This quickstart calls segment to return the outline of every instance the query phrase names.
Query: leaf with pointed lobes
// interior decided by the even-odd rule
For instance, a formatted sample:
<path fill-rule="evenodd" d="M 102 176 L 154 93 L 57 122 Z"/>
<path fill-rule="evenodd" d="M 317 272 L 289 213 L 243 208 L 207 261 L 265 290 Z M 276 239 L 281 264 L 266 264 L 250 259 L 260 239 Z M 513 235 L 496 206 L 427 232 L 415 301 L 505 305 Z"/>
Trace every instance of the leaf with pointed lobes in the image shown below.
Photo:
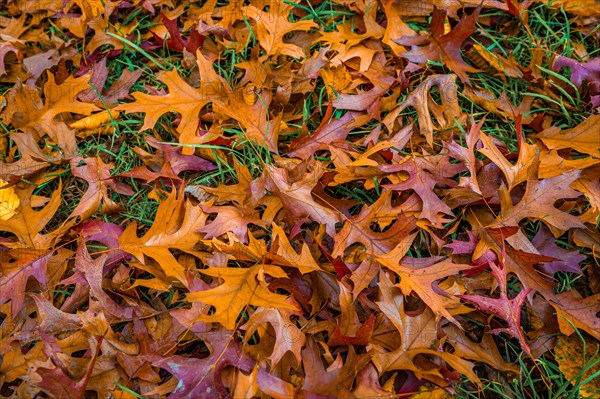
<path fill-rule="evenodd" d="M 4 232 L 8 232 L 16 236 L 16 242 L 11 244 L 5 243 L 4 245 L 13 248 L 27 248 L 42 251 L 51 249 L 68 229 L 75 223 L 67 222 L 62 226 L 51 232 L 45 233 L 41 233 L 45 229 L 47 224 L 51 221 L 61 204 L 62 181 L 59 181 L 58 187 L 54 192 L 43 208 L 38 210 L 39 204 L 35 203 L 35 195 L 33 195 L 36 185 L 29 185 L 23 189 L 15 189 L 16 194 L 18 195 L 20 204 L 15 215 L 9 219 L 0 223 L 0 231 Z"/>
<path fill-rule="evenodd" d="M 490 249 L 497 254 L 502 254 L 503 259 L 502 262 L 505 265 L 507 273 L 512 273 L 516 275 L 526 289 L 530 289 L 543 295 L 546 299 L 555 298 L 554 290 L 556 285 L 546 279 L 541 277 L 540 273 L 534 267 L 543 262 L 550 262 L 556 259 L 535 253 L 530 253 L 515 249 L 510 246 L 505 244 L 505 239 L 514 235 L 518 228 L 511 228 L 512 230 L 506 228 L 498 229 L 484 229 L 482 228 L 478 230 L 480 242 L 485 250 Z M 474 221 L 472 225 L 476 225 Z"/>
<path fill-rule="evenodd" d="M 289 241 L 286 234 L 282 228 L 273 222 L 272 227 L 273 235 L 271 247 L 267 255 L 267 259 L 271 260 L 272 263 L 282 266 L 288 266 L 296 268 L 300 273 L 304 274 L 316 271 L 322 271 L 321 267 L 317 264 L 306 243 L 302 244 L 300 253 L 298 254 Z"/>
<path fill-rule="evenodd" d="M 572 228 L 581 228 L 585 226 L 578 217 L 562 211 L 555 207 L 554 203 L 561 199 L 578 197 L 582 194 L 572 189 L 569 186 L 580 177 L 582 171 L 575 171 L 562 174 L 558 176 L 541 180 L 538 180 L 539 156 L 536 152 L 532 165 L 528 169 L 525 194 L 517 204 L 513 206 L 509 191 L 503 186 L 500 190 L 500 195 L 502 211 L 495 222 L 488 227 L 495 228 L 517 226 L 522 219 L 529 218 L 539 219 L 548 225 L 562 231 L 568 230 Z"/>
<path fill-rule="evenodd" d="M 204 37 L 200 35 L 197 29 L 192 29 L 189 36 L 186 41 L 182 38 L 180 30 L 177 23 L 177 19 L 170 20 L 164 13 L 161 13 L 162 21 L 169 34 L 169 37 L 166 41 L 168 48 L 182 53 L 184 49 L 193 54 L 194 55 L 204 42 Z M 163 39 L 159 37 L 153 31 L 152 33 L 158 44 L 162 46 L 163 43 Z"/>
<path fill-rule="evenodd" d="M 108 257 L 104 269 L 105 272 L 123 260 L 127 260 L 131 259 L 131 255 L 120 249 L 119 246 L 118 240 L 124 230 L 123 227 L 113 223 L 109 223 L 98 220 L 89 220 L 74 227 L 73 230 L 78 233 L 85 242 L 94 241 L 101 243 L 107 247 L 108 247 Z"/>
<path fill-rule="evenodd" d="M 411 216 L 407 216 L 400 211 L 391 206 L 392 191 L 384 191 L 378 200 L 370 206 L 365 205 L 359 214 L 347 220 L 338 234 L 334 236 L 334 248 L 332 254 L 334 258 L 344 255 L 344 251 L 350 246 L 356 243 L 364 245 L 368 254 L 373 255 L 382 255 L 388 253 L 395 247 L 415 229 L 416 225 L 416 219 Z M 394 221 L 391 227 L 382 232 L 374 232 L 371 226 L 376 223 L 382 226 L 386 226 L 393 221 Z"/>
<path fill-rule="evenodd" d="M 373 88 L 363 93 L 353 95 L 342 93 L 333 101 L 333 106 L 337 109 L 346 109 L 354 111 L 367 111 L 367 115 L 375 119 L 379 119 L 382 106 L 381 102 L 383 97 L 390 89 L 396 81 L 393 76 L 386 75 L 384 70 L 374 70 L 361 73 L 372 83 Z"/>
<path fill-rule="evenodd" d="M 444 248 L 450 248 L 453 254 L 459 255 L 464 254 L 473 254 L 473 258 L 471 262 L 472 269 L 463 271 L 464 275 L 469 276 L 477 275 L 484 270 L 489 268 L 489 262 L 497 262 L 497 256 L 490 248 L 484 248 L 484 253 L 478 253 L 477 248 L 480 241 L 470 230 L 467 234 L 469 238 L 468 242 L 456 240 L 452 240 L 452 243 L 444 245 Z"/>
<path fill-rule="evenodd" d="M 178 182 L 182 180 L 178 176 L 181 172 L 188 171 L 211 171 L 216 169 L 216 165 L 207 160 L 195 155 L 186 155 L 182 154 L 182 147 L 163 143 L 151 136 L 146 136 L 146 141 L 149 146 L 157 149 L 156 154 L 149 153 L 140 148 L 134 148 L 135 153 L 140 157 L 145 164 L 145 166 L 135 168 L 130 171 L 120 174 L 119 177 L 129 177 L 138 178 L 150 182 L 159 179 L 163 179 L 166 185 L 172 181 Z"/>
<path fill-rule="evenodd" d="M 296 310 L 295 306 L 289 303 L 286 296 L 273 293 L 269 290 L 264 279 L 266 274 L 276 278 L 286 278 L 287 274 L 278 266 L 258 264 L 249 268 L 217 268 L 213 267 L 203 270 L 202 273 L 216 278 L 214 280 L 222 279 L 222 284 L 214 288 L 197 292 L 190 292 L 185 299 L 190 302 L 201 302 L 215 307 L 215 311 L 210 315 L 199 315 L 198 321 L 218 322 L 230 331 L 234 329 L 239 315 L 247 305 Z"/>
<path fill-rule="evenodd" d="M 507 182 L 509 191 L 522 182 L 526 181 L 529 169 L 533 163 L 537 149 L 536 146 L 522 143 L 520 147 L 517 161 L 513 164 L 507 159 L 495 143 L 492 137 L 482 133 L 480 137 L 483 147 L 477 150 L 483 154 L 502 170 Z"/>
<path fill-rule="evenodd" d="M 247 244 L 249 239 L 248 230 L 248 225 L 251 224 L 264 227 L 268 225 L 260 217 L 259 212 L 253 208 L 247 207 L 225 206 L 213 206 L 201 204 L 198 206 L 207 214 L 217 214 L 216 218 L 204 226 L 197 230 L 197 232 L 206 234 L 204 237 L 206 240 L 222 236 L 230 232 L 242 243 Z"/>
<path fill-rule="evenodd" d="M 183 144 L 196 144 L 202 142 L 202 138 L 197 135 L 200 119 L 199 114 L 203 107 L 210 103 L 216 103 L 224 101 L 231 90 L 225 79 L 216 74 L 211 62 L 205 58 L 203 54 L 197 51 L 197 61 L 201 78 L 201 84 L 199 89 L 193 88 L 175 70 L 169 71 L 162 71 L 158 74 L 158 78 L 167 85 L 169 94 L 161 96 L 153 95 L 136 92 L 132 94 L 136 101 L 132 103 L 122 104 L 114 109 L 130 113 L 145 112 L 144 124 L 139 131 L 142 131 L 153 128 L 163 114 L 170 112 L 178 112 L 181 116 L 181 121 L 177 129 L 180 134 L 179 142 Z M 187 146 L 182 149 L 182 154 L 191 155 L 195 150 L 191 147 Z"/>
<path fill-rule="evenodd" d="M 349 133 L 354 129 L 367 123 L 369 118 L 357 112 L 348 112 L 338 119 L 332 120 L 325 124 L 322 123 L 312 135 L 301 137 L 292 141 L 288 155 L 305 159 L 311 157 L 316 151 L 328 149 L 328 145 L 336 141 L 341 141 L 345 140 Z"/>
<path fill-rule="evenodd" d="M 42 294 L 29 294 L 34 300 L 37 306 L 40 323 L 39 326 L 43 333 L 48 334 L 62 333 L 72 331 L 81 330 L 82 324 L 78 316 L 64 312 L 58 309 L 50 302 L 41 295 Z"/>
<path fill-rule="evenodd" d="M 380 166 L 381 169 L 387 172 L 405 172 L 409 174 L 408 179 L 399 183 L 383 185 L 385 188 L 392 191 L 400 191 L 413 190 L 418 195 L 422 202 L 422 209 L 418 218 L 426 219 L 432 223 L 435 227 L 440 227 L 449 220 L 444 219 L 444 215 L 450 216 L 454 216 L 452 211 L 438 196 L 434 191 L 435 186 L 441 184 L 446 184 L 452 187 L 456 183 L 441 173 L 457 172 L 463 169 L 462 165 L 448 165 L 447 170 L 442 172 L 437 165 L 429 165 L 420 158 L 414 159 L 414 157 L 407 156 L 400 164 Z"/>
<path fill-rule="evenodd" d="M 352 387 L 358 372 L 364 368 L 369 362 L 372 356 L 371 352 L 357 355 L 353 346 L 349 346 L 348 354 L 345 363 L 339 354 L 328 368 L 324 367 L 322 362 L 318 343 L 312 339 L 308 339 L 305 349 L 302 351 L 305 379 L 299 394 L 305 397 L 332 398 L 347 397 L 349 391 Z"/>
<path fill-rule="evenodd" d="M 383 313 L 397 329 L 401 336 L 401 343 L 395 350 L 388 352 L 381 348 L 377 348 L 373 361 L 379 372 L 396 370 L 411 371 L 420 379 L 425 379 L 440 385 L 445 385 L 453 380 L 456 376 L 449 372 L 444 364 L 447 363 L 474 382 L 479 383 L 479 379 L 472 369 L 473 364 L 451 353 L 445 351 L 440 347 L 437 351 L 431 348 L 437 338 L 437 327 L 436 316 L 430 309 L 426 308 L 417 315 L 408 315 L 405 306 L 405 297 L 396 286 L 394 286 L 385 272 L 380 272 L 379 284 L 381 289 L 381 297 L 377 304 Z"/>
<path fill-rule="evenodd" d="M 352 271 L 351 280 L 354 284 L 353 293 L 355 298 L 365 289 L 369 286 L 381 269 L 380 265 L 374 256 L 368 255 L 359 265 L 356 269 Z M 400 248 L 400 251 L 393 250 L 394 255 L 400 258 L 404 257 L 409 250 L 417 234 L 416 233 L 405 236 L 397 245 L 396 248 Z"/>
<path fill-rule="evenodd" d="M 81 272 L 90 288 L 90 294 L 98 300 L 103 309 L 115 316 L 119 318 L 128 320 L 132 318 L 134 311 L 139 314 L 135 308 L 122 306 L 115 302 L 103 289 L 102 285 L 103 273 L 103 269 L 108 257 L 105 253 L 95 259 L 91 257 L 85 244 L 81 241 L 78 246 L 75 264 L 76 269 Z"/>
<path fill-rule="evenodd" d="M 305 20 L 290 22 L 289 17 L 291 12 L 294 7 L 290 4 L 282 2 L 274 2 L 266 12 L 252 5 L 244 6 L 242 11 L 245 18 L 253 19 L 256 23 L 256 35 L 260 45 L 264 49 L 268 56 L 286 55 L 292 57 L 300 59 L 305 57 L 303 49 L 296 44 L 287 42 L 284 38 L 293 32 L 303 31 L 307 31 L 318 26 L 313 21 Z"/>
<path fill-rule="evenodd" d="M 357 398 L 367 398 L 390 399 L 398 398 L 398 395 L 393 392 L 387 391 L 382 387 L 379 381 L 379 374 L 373 363 L 369 363 L 361 370 L 360 370 L 357 376 L 355 386 L 351 393 Z"/>
<path fill-rule="evenodd" d="M 446 11 L 434 8 L 432 19 L 430 25 L 431 32 L 429 37 L 417 36 L 419 37 L 404 37 L 394 41 L 403 46 L 411 45 L 411 50 L 406 52 L 400 54 L 410 61 L 417 64 L 426 64 L 429 60 L 442 61 L 451 70 L 465 83 L 469 83 L 467 72 L 478 72 L 479 70 L 469 65 L 463 60 L 460 49 L 463 42 L 476 32 L 477 28 L 476 23 L 482 8 L 480 4 L 470 15 L 466 15 L 449 33 L 445 33 L 444 22 L 446 15 Z"/>
<path fill-rule="evenodd" d="M 25 301 L 25 296 L 28 281 L 30 277 L 34 277 L 42 285 L 46 284 L 48 280 L 47 272 L 49 262 L 56 263 L 63 263 L 68 255 L 66 250 L 58 251 L 55 255 L 53 251 L 45 251 L 33 249 L 20 248 L 11 250 L 5 255 L 3 253 L 0 263 L 2 274 L 0 278 L 0 304 L 4 304 L 10 300 L 12 313 L 13 315 L 17 315 L 23 308 Z"/>
<path fill-rule="evenodd" d="M 146 264 L 145 256 L 155 260 L 160 266 L 165 274 L 170 277 L 178 280 L 187 287 L 188 279 L 185 269 L 177 260 L 169 249 L 177 249 L 188 252 L 193 252 L 194 247 L 201 237 L 198 230 L 205 225 L 207 217 L 199 206 L 193 206 L 190 202 L 185 200 L 183 193 L 173 190 L 164 201 L 160 203 L 154 222 L 142 239 L 137 236 L 137 222 L 130 223 L 119 239 L 119 245 L 121 249 L 131 254 L 143 264 Z"/>
<path fill-rule="evenodd" d="M 47 75 L 48 80 L 43 88 L 44 100 L 38 91 L 25 86 L 19 82 L 5 94 L 7 105 L 1 114 L 5 123 L 11 123 L 14 127 L 23 131 L 36 131 L 53 137 L 58 125 L 63 122 L 56 122 L 55 118 L 62 113 L 72 113 L 89 116 L 92 112 L 100 110 L 97 106 L 77 100 L 77 94 L 88 88 L 89 76 L 82 76 L 78 78 L 69 77 L 60 85 L 56 83 L 55 76 L 49 71 Z"/>
<path fill-rule="evenodd" d="M 490 312 L 504 320 L 508 324 L 508 328 L 497 328 L 492 330 L 491 333 L 496 335 L 502 332 L 506 333 L 518 340 L 522 349 L 531 356 L 531 351 L 524 332 L 521 327 L 521 314 L 523 305 L 531 289 L 522 289 L 515 298 L 509 299 L 507 292 L 507 272 L 503 265 L 504 254 L 502 254 L 499 265 L 491 263 L 490 266 L 492 275 L 496 278 L 500 290 L 500 294 L 499 298 L 492 298 L 479 295 L 457 295 L 463 299 L 472 302 L 481 310 Z"/>
<path fill-rule="evenodd" d="M 458 322 L 448 310 L 459 306 L 459 300 L 444 292 L 438 285 L 438 281 L 447 277 L 458 273 L 465 270 L 469 270 L 472 266 L 463 264 L 456 264 L 449 260 L 442 257 L 420 258 L 414 258 L 406 256 L 398 256 L 406 252 L 405 248 L 398 246 L 388 254 L 376 257 L 377 261 L 400 276 L 400 281 L 397 285 L 402 291 L 404 295 L 409 295 L 413 292 L 435 313 L 437 317 L 444 317 L 458 326 Z"/>
<path fill-rule="evenodd" d="M 465 117 L 458 103 L 458 86 L 456 83 L 456 76 L 452 74 L 447 75 L 433 75 L 426 78 L 423 82 L 419 84 L 415 90 L 411 91 L 405 101 L 385 116 L 383 123 L 391 133 L 394 131 L 394 124 L 401 112 L 405 110 L 408 106 L 413 106 L 417 112 L 420 135 L 424 136 L 429 146 L 433 147 L 433 136 L 434 130 L 439 130 L 449 128 L 455 125 L 457 119 L 460 121 Z M 438 104 L 432 97 L 431 92 L 435 87 L 442 97 L 442 105 Z M 435 117 L 437 124 L 435 124 L 431 114 Z"/>
<path fill-rule="evenodd" d="M 316 162 L 314 166 L 313 170 L 304 174 L 301 179 L 294 181 L 291 180 L 288 170 L 275 167 L 271 165 L 265 165 L 267 182 L 267 189 L 273 192 L 280 200 L 292 226 L 302 221 L 304 217 L 309 217 L 313 220 L 325 225 L 327 234 L 333 238 L 336 234 L 336 224 L 342 221 L 340 212 L 328 206 L 317 203 L 312 195 L 312 191 L 325 171 L 322 163 Z"/>
<path fill-rule="evenodd" d="M 595 338 L 600 340 L 600 294 L 596 294 L 585 298 L 581 298 L 577 291 L 568 291 L 557 295 L 549 301 L 556 311 L 559 325 L 561 332 L 566 335 L 572 335 L 575 331 L 574 327 L 585 331 Z"/>
<path fill-rule="evenodd" d="M 465 140 L 467 144 L 467 148 L 463 147 L 453 140 L 448 142 L 446 145 L 449 151 L 449 155 L 463 163 L 469 171 L 470 176 L 460 176 L 459 186 L 462 187 L 467 188 L 478 194 L 482 195 L 477 178 L 477 171 L 481 168 L 482 164 L 481 160 L 477 159 L 475 155 L 475 148 L 480 138 L 481 133 L 481 129 L 485 121 L 485 116 L 478 124 L 472 118 L 470 122 L 471 125 L 469 131 L 466 135 Z"/>
<path fill-rule="evenodd" d="M 587 154 L 595 158 L 600 158 L 600 135 L 598 132 L 598 126 L 600 126 L 600 115 L 596 114 L 590 116 L 582 123 L 572 128 L 562 131 L 557 126 L 552 126 L 535 135 L 550 149 L 564 149 L 571 148 L 583 154 Z"/>
<path fill-rule="evenodd" d="M 471 340 L 460 328 L 453 324 L 449 324 L 443 328 L 447 335 L 447 342 L 453 346 L 455 350 L 454 354 L 460 357 L 480 362 L 484 362 L 496 369 L 515 373 L 519 373 L 519 367 L 504 360 L 491 334 L 485 332 L 480 342 Z"/>
<path fill-rule="evenodd" d="M 111 176 L 112 165 L 104 163 L 102 159 L 98 157 L 94 158 L 86 158 L 76 157 L 71 160 L 71 169 L 74 176 L 85 180 L 88 184 L 88 188 L 75 209 L 71 214 L 71 218 L 79 216 L 85 220 L 102 206 L 102 213 L 116 212 L 122 209 L 119 205 L 112 200 L 108 192 L 108 188 L 118 193 L 131 196 L 135 193 L 132 188 L 125 184 L 115 181 Z"/>

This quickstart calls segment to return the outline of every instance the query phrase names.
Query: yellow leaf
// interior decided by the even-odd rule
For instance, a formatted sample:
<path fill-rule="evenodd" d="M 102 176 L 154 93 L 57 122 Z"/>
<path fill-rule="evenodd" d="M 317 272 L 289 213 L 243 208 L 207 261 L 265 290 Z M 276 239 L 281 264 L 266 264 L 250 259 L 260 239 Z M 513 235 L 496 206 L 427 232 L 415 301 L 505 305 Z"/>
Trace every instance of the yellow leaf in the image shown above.
<path fill-rule="evenodd" d="M 494 54 L 480 45 L 476 44 L 474 46 L 473 44 L 473 49 L 482 57 L 495 69 L 500 72 L 504 71 L 505 68 Z"/>
<path fill-rule="evenodd" d="M 13 187 L 1 188 L 8 184 L 8 183 L 1 179 L 0 178 L 0 219 L 4 221 L 8 220 L 16 214 L 16 210 L 19 206 L 20 202 L 19 198 L 15 192 Z"/>
<path fill-rule="evenodd" d="M 333 95 L 341 92 L 352 83 L 352 79 L 350 74 L 347 69 L 344 65 L 339 65 L 341 66 L 330 68 L 326 68 L 322 69 L 319 73 L 325 84 L 327 92 L 329 96 L 333 96 Z"/>
<path fill-rule="evenodd" d="M 584 381 L 596 373 L 600 372 L 600 364 L 596 362 L 594 366 L 580 374 L 584 366 L 593 359 L 594 353 L 598 353 L 599 345 L 598 341 L 591 339 L 585 341 L 585 347 L 586 357 L 583 356 L 584 350 L 583 343 L 579 337 L 575 334 L 569 337 L 562 335 L 558 337 L 555 349 L 555 358 L 558 364 L 560 371 L 575 385 L 578 379 L 579 374 L 579 381 Z M 582 385 L 580 389 L 580 393 L 582 397 L 597 397 L 600 392 L 600 379 L 596 378 L 592 378 L 588 383 Z"/>
<path fill-rule="evenodd" d="M 443 389 L 438 387 L 433 387 L 429 385 L 424 385 L 419 388 L 419 392 L 411 396 L 410 399 L 451 399 L 453 396 Z"/>

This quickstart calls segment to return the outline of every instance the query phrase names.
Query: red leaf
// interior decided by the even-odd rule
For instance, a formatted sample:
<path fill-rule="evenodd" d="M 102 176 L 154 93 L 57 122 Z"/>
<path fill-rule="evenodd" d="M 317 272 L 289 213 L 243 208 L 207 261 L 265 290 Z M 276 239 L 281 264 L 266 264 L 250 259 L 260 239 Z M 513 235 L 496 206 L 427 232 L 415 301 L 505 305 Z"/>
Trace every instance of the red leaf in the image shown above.
<path fill-rule="evenodd" d="M 492 330 L 492 334 L 498 334 L 501 332 L 507 333 L 518 340 L 522 349 L 530 355 L 531 351 L 524 333 L 521 327 L 521 315 L 522 307 L 528 295 L 532 290 L 523 288 L 515 298 L 509 299 L 507 293 L 506 269 L 490 263 L 492 273 L 498 282 L 500 289 L 500 294 L 499 298 L 491 298 L 478 295 L 457 295 L 461 298 L 476 304 L 479 309 L 491 312 L 502 319 L 508 324 L 508 328 L 496 328 Z"/>

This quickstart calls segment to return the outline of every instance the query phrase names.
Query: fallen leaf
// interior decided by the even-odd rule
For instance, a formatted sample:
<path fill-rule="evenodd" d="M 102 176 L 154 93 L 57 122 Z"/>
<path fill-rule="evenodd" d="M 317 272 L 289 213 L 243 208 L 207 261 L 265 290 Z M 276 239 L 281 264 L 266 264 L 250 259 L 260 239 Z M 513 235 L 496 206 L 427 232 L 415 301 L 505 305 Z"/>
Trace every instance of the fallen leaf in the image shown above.
<path fill-rule="evenodd" d="M 16 210 L 19 206 L 20 202 L 19 198 L 12 187 L 3 187 L 10 183 L 4 181 L 0 179 L 0 219 L 5 221 L 16 215 Z"/>
<path fill-rule="evenodd" d="M 600 158 L 600 138 L 597 131 L 597 127 L 600 122 L 600 115 L 592 115 L 581 124 L 571 129 L 564 131 L 554 126 L 547 129 L 541 132 L 536 136 L 550 149 L 560 149 L 571 148 L 581 153 L 589 155 L 596 158 Z"/>
<path fill-rule="evenodd" d="M 579 387 L 581 396 L 586 398 L 596 396 L 600 386 L 598 379 L 592 376 L 600 370 L 599 364 L 589 363 L 594 361 L 590 357 L 597 351 L 599 346 L 598 341 L 590 340 L 580 336 L 574 335 L 568 337 L 561 335 L 558 338 L 554 353 L 560 370 L 570 382 L 576 385 L 583 381 L 587 381 Z M 588 365 L 592 366 L 588 368 Z"/>
<path fill-rule="evenodd" d="M 459 77 L 465 83 L 469 83 L 468 72 L 476 72 L 479 70 L 467 64 L 463 59 L 460 53 L 460 46 L 477 30 L 476 23 L 477 19 L 482 8 L 480 4 L 471 14 L 464 17 L 459 22 L 451 31 L 446 33 L 444 29 L 444 20 L 447 12 L 443 9 L 434 8 L 430 26 L 430 35 L 427 37 L 405 37 L 395 41 L 402 45 L 411 45 L 411 50 L 401 54 L 410 61 L 419 64 L 425 64 L 430 60 L 437 61 L 441 61 Z"/>
<path fill-rule="evenodd" d="M 201 315 L 197 320 L 210 322 L 217 321 L 230 331 L 234 328 L 240 312 L 249 305 L 283 309 L 296 310 L 295 306 L 288 303 L 285 296 L 271 292 L 264 281 L 259 280 L 264 273 L 276 278 L 284 278 L 288 276 L 279 266 L 265 265 L 259 264 L 249 268 L 211 268 L 203 270 L 202 273 L 223 280 L 223 284 L 211 289 L 187 294 L 186 300 L 192 302 L 201 302 L 215 307 L 215 311 L 210 315 Z"/>

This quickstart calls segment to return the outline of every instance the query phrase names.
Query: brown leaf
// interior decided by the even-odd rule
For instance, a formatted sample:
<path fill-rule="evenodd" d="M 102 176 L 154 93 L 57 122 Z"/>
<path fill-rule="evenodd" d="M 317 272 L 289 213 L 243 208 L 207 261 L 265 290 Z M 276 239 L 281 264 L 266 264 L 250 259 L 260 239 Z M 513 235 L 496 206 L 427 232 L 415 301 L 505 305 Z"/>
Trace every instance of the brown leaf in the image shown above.
<path fill-rule="evenodd" d="M 360 213 L 346 221 L 343 227 L 334 238 L 335 243 L 332 255 L 335 258 L 344 255 L 344 250 L 353 244 L 358 243 L 364 245 L 368 254 L 373 255 L 383 255 L 389 252 L 410 234 L 416 226 L 416 219 L 405 215 L 399 210 L 394 209 L 391 205 L 392 191 L 384 191 L 379 199 L 371 206 L 364 206 Z M 395 220 L 394 224 L 383 232 L 379 232 L 373 231 L 372 227 L 375 223 L 379 223 L 381 231 Z"/>
<path fill-rule="evenodd" d="M 508 191 L 510 191 L 517 185 L 527 180 L 528 173 L 534 162 L 537 150 L 535 146 L 524 143 L 521 145 L 518 158 L 514 165 L 509 162 L 490 136 L 481 133 L 480 137 L 483 147 L 477 150 L 483 154 L 502 170 L 508 184 Z"/>
<path fill-rule="evenodd" d="M 327 206 L 319 204 L 314 200 L 311 192 L 324 172 L 324 166 L 320 163 L 314 163 L 314 169 L 305 175 L 301 180 L 295 181 L 291 181 L 288 171 L 284 169 L 274 167 L 270 165 L 266 165 L 267 188 L 275 194 L 280 200 L 292 226 L 296 225 L 304 218 L 309 217 L 315 221 L 319 222 L 326 225 L 327 232 L 331 237 L 335 237 L 336 223 L 341 222 L 341 216 L 339 212 Z"/>
<path fill-rule="evenodd" d="M 600 294 L 593 295 L 586 298 L 582 298 L 575 292 L 569 291 L 558 295 L 550 299 L 550 304 L 556 309 L 559 326 L 562 333 L 566 335 L 571 335 L 574 331 L 573 326 L 587 332 L 595 338 L 600 340 L 600 318 L 598 314 L 600 311 Z"/>
<path fill-rule="evenodd" d="M 341 315 L 338 323 L 329 337 L 328 346 L 350 345 L 359 346 L 365 346 L 369 344 L 372 336 L 375 319 L 373 314 L 361 324 L 354 304 L 354 300 L 347 287 L 342 283 L 340 283 L 340 305 Z"/>
<path fill-rule="evenodd" d="M 426 303 L 433 312 L 439 317 L 443 316 L 457 325 L 458 323 L 448 310 L 458 306 L 458 300 L 446 293 L 437 286 L 437 281 L 461 271 L 468 270 L 471 266 L 462 264 L 455 264 L 450 260 L 442 260 L 438 258 L 426 258 L 420 259 L 402 256 L 407 251 L 399 245 L 388 254 L 376 257 L 377 261 L 400 276 L 400 283 L 396 285 L 401 289 L 404 295 L 408 296 L 413 292 L 417 294 L 422 301 Z"/>
<path fill-rule="evenodd" d="M 509 192 L 504 186 L 500 190 L 500 195 L 502 210 L 495 223 L 490 226 L 494 228 L 510 226 L 517 226 L 520 221 L 525 218 L 539 219 L 550 226 L 563 231 L 573 228 L 585 227 L 579 218 L 559 210 L 553 205 L 557 200 L 567 198 L 576 198 L 582 194 L 570 188 L 571 184 L 580 177 L 581 171 L 574 171 L 551 178 L 541 180 L 537 179 L 539 164 L 539 158 L 537 154 L 527 172 L 527 182 L 525 194 L 517 204 L 513 205 Z"/>
<path fill-rule="evenodd" d="M 42 100 L 38 91 L 25 86 L 19 83 L 6 94 L 7 105 L 2 114 L 7 121 L 17 128 L 25 130 L 32 129 L 42 133 L 52 134 L 58 123 L 54 119 L 60 114 L 70 112 L 82 115 L 89 115 L 93 112 L 100 110 L 95 105 L 78 101 L 77 97 L 78 93 L 88 88 L 89 75 L 78 78 L 70 77 L 60 85 L 56 83 L 54 75 L 49 73 L 43 92 L 45 101 Z"/>
<path fill-rule="evenodd" d="M 357 355 L 351 345 L 345 363 L 340 356 L 326 369 L 324 368 L 319 354 L 319 350 L 317 344 L 314 340 L 309 339 L 304 350 L 302 352 L 302 356 L 304 360 L 304 371 L 305 375 L 304 382 L 301 389 L 301 394 L 307 395 L 314 394 L 333 397 L 344 397 L 351 388 L 358 372 L 370 361 L 372 354 L 368 353 Z"/>
<path fill-rule="evenodd" d="M 387 315 L 391 315 L 391 320 L 402 336 L 402 345 L 392 352 L 386 352 L 380 349 L 374 356 L 373 362 L 379 371 L 400 370 L 412 370 L 418 378 L 424 378 L 443 386 L 446 382 L 440 370 L 440 366 L 430 359 L 437 357 L 446 362 L 462 374 L 467 376 L 477 384 L 479 380 L 472 369 L 473 364 L 446 351 L 429 349 L 434 343 L 437 337 L 436 318 L 435 314 L 428 309 L 415 316 L 408 316 L 405 311 L 405 300 L 383 272 L 380 276 L 380 283 L 382 298 L 378 305 Z M 414 360 L 418 357 L 419 361 Z"/>
<path fill-rule="evenodd" d="M 455 75 L 433 75 L 428 77 L 414 90 L 409 95 L 403 103 L 385 116 L 383 122 L 390 132 L 394 131 L 393 126 L 400 113 L 410 106 L 413 106 L 417 112 L 420 133 L 425 137 L 429 145 L 433 147 L 433 136 L 434 130 L 446 129 L 455 124 L 455 120 L 462 121 L 463 115 L 458 103 L 458 87 L 455 82 Z M 432 97 L 430 93 L 434 86 L 438 90 L 442 97 L 442 105 L 439 105 Z M 435 127 L 431 114 L 435 117 L 438 125 Z"/>
<path fill-rule="evenodd" d="M 444 20 L 447 12 L 443 9 L 434 8 L 430 28 L 431 32 L 429 37 L 403 38 L 395 41 L 402 45 L 412 45 L 412 50 L 401 54 L 410 61 L 419 64 L 425 64 L 430 60 L 441 61 L 445 63 L 448 68 L 456 73 L 459 78 L 465 83 L 469 82 L 467 72 L 476 72 L 479 70 L 467 64 L 463 59 L 460 53 L 460 48 L 464 41 L 470 37 L 477 30 L 476 23 L 482 7 L 480 4 L 471 14 L 466 16 L 449 32 L 445 34 L 444 27 Z M 428 44 L 420 46 L 425 43 Z"/>
<path fill-rule="evenodd" d="M 242 11 L 245 17 L 252 19 L 256 22 L 256 27 L 257 37 L 261 46 L 266 52 L 268 56 L 281 54 L 290 56 L 296 58 L 302 58 L 304 55 L 302 48 L 295 44 L 285 42 L 284 37 L 291 32 L 300 31 L 307 31 L 317 26 L 313 21 L 307 21 L 289 22 L 288 17 L 294 6 L 281 3 L 275 3 L 268 11 L 264 11 L 252 5 L 244 7 Z"/>
<path fill-rule="evenodd" d="M 350 131 L 362 125 L 367 122 L 367 118 L 357 113 L 348 112 L 341 117 L 326 124 L 322 124 L 312 135 L 301 138 L 292 142 L 290 149 L 289 155 L 304 158 L 311 156 L 315 151 L 320 150 L 327 149 L 328 145 L 335 141 L 341 141 L 345 139 Z"/>
<path fill-rule="evenodd" d="M 518 373 L 519 369 L 516 365 L 505 361 L 501 355 L 491 333 L 484 333 L 480 342 L 475 342 L 468 338 L 460 328 L 453 324 L 449 324 L 443 328 L 447 334 L 449 343 L 453 346 L 455 350 L 454 354 L 460 357 L 480 362 L 484 362 L 495 368 L 515 373 Z"/>
<path fill-rule="evenodd" d="M 75 217 L 79 216 L 85 220 L 102 206 L 102 212 L 107 213 L 119 211 L 122 208 L 112 200 L 108 193 L 108 186 L 114 191 L 126 195 L 133 195 L 134 191 L 129 186 L 117 182 L 111 178 L 111 172 L 112 166 L 105 163 L 99 158 L 86 158 L 76 157 L 71 160 L 71 167 L 74 176 L 81 178 L 87 181 L 88 185 L 88 189 L 82 197 L 77 207 L 73 211 L 70 216 Z"/>
<path fill-rule="evenodd" d="M 271 325 L 275 334 L 273 351 L 269 357 L 272 367 L 275 367 L 282 359 L 286 352 L 291 352 L 295 358 L 298 365 L 302 361 L 301 352 L 306 340 L 305 334 L 300 330 L 293 319 L 289 318 L 296 313 L 287 309 L 265 308 L 258 308 L 243 326 L 243 328 L 246 332 L 246 341 L 259 329 L 264 328 L 267 323 Z M 261 339 L 266 339 L 266 333 Z"/>
<path fill-rule="evenodd" d="M 273 234 L 272 243 L 267 260 L 268 258 L 273 263 L 283 266 L 289 266 L 294 267 L 303 274 L 309 273 L 315 271 L 322 271 L 322 270 L 311 253 L 306 243 L 302 244 L 300 253 L 298 254 L 291 244 L 282 228 L 273 223 L 271 227 Z"/>

